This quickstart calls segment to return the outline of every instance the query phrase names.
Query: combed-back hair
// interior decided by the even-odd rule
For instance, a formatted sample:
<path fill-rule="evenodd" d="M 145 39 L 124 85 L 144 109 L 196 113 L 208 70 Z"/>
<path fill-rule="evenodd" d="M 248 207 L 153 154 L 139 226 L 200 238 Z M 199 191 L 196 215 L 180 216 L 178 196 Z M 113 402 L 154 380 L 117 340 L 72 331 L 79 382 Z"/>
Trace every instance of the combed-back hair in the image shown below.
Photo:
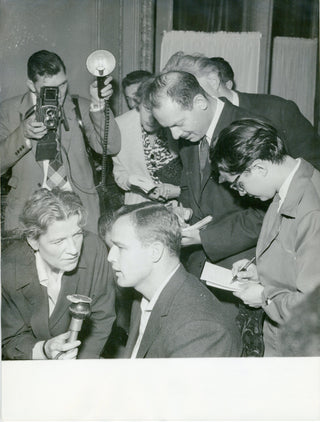
<path fill-rule="evenodd" d="M 224 59 L 225 58 L 219 57 L 211 57 L 210 60 L 213 64 L 218 70 L 220 79 L 224 84 L 230 81 L 234 84 L 234 72 L 229 62 Z"/>
<path fill-rule="evenodd" d="M 152 110 L 154 108 L 159 108 L 163 99 L 169 97 L 172 101 L 177 103 L 182 106 L 182 108 L 191 110 L 193 107 L 193 100 L 196 95 L 200 94 L 206 98 L 208 98 L 207 94 L 199 84 L 195 76 L 190 73 L 177 71 L 171 71 L 158 75 L 150 85 L 149 89 L 148 104 L 148 108 Z"/>
<path fill-rule="evenodd" d="M 152 73 L 148 71 L 144 70 L 137 70 L 129 73 L 123 78 L 122 83 L 122 87 L 124 91 L 127 86 L 129 86 L 135 84 L 140 83 L 152 76 Z"/>
<path fill-rule="evenodd" d="M 50 52 L 46 50 L 40 50 L 32 55 L 28 60 L 27 68 L 28 78 L 33 82 L 37 81 L 38 76 L 42 76 L 46 75 L 49 76 L 53 76 L 57 74 L 62 70 L 66 73 L 66 68 L 64 63 L 60 57 L 56 53 Z"/>
<path fill-rule="evenodd" d="M 170 254 L 179 257 L 181 246 L 181 228 L 177 216 L 171 211 L 161 204 L 155 204 L 151 202 L 145 202 L 143 203 L 130 205 L 126 205 L 120 208 L 115 214 L 114 222 L 118 220 L 121 217 L 128 216 L 133 225 L 138 238 L 143 245 L 146 246 L 158 241 L 166 246 Z"/>
<path fill-rule="evenodd" d="M 21 227 L 20 232 L 22 236 L 38 239 L 40 235 L 45 234 L 49 226 L 56 221 L 63 221 L 75 215 L 79 215 L 79 226 L 82 227 L 86 224 L 87 214 L 78 195 L 76 193 L 55 188 L 51 191 L 45 188 L 43 188 L 34 192 L 27 201 L 20 216 Z"/>
<path fill-rule="evenodd" d="M 245 118 L 234 122 L 220 132 L 210 151 L 210 158 L 214 177 L 221 171 L 234 175 L 241 173 L 248 169 L 255 160 L 259 159 L 272 162 L 278 165 L 284 161 L 286 154 L 286 149 L 284 143 L 279 137 L 277 131 L 274 127 L 262 120 L 258 119 L 249 119 Z"/>

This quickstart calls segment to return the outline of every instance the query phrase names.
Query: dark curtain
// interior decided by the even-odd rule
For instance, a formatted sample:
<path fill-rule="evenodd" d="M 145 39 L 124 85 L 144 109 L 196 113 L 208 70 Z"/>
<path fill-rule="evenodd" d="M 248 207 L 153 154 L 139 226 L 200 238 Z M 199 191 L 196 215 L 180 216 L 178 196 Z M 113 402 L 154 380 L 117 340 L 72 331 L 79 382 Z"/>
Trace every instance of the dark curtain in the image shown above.
<path fill-rule="evenodd" d="M 250 21 L 254 14 L 253 7 L 255 4 L 256 0 L 174 0 L 173 13 L 173 30 L 183 30 L 211 32 L 220 31 L 240 32 L 252 30 L 250 26 Z M 312 38 L 318 37 L 319 17 L 319 0 L 274 0 L 273 21 L 273 31 L 272 36 L 282 36 Z"/>
<path fill-rule="evenodd" d="M 319 34 L 319 0 L 274 0 L 274 1 L 274 2 L 272 36 L 302 37 L 303 38 L 318 38 Z"/>
<path fill-rule="evenodd" d="M 248 16 L 250 16 L 250 4 L 253 0 L 245 0 L 241 1 L 237 0 L 174 0 L 173 13 L 173 30 L 186 30 L 210 32 L 219 31 L 241 32 L 249 30 Z"/>

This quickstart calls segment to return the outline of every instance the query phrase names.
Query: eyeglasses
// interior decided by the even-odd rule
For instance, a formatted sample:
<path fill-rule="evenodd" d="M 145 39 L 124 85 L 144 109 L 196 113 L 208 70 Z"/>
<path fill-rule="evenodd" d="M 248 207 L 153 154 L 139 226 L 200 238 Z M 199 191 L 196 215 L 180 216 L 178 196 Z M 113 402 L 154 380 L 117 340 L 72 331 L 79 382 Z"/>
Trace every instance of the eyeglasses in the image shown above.
<path fill-rule="evenodd" d="M 248 170 L 245 170 L 236 177 L 234 181 L 230 184 L 230 188 L 236 190 L 240 193 L 246 193 L 245 187 L 244 186 L 242 182 L 239 182 L 240 177 Z"/>

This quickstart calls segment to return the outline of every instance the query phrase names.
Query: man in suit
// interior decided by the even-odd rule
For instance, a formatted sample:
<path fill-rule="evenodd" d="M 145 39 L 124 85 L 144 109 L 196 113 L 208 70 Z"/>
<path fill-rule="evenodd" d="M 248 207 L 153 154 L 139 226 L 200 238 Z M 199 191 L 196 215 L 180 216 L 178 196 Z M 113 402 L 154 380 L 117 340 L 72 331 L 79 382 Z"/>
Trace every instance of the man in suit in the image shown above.
<path fill-rule="evenodd" d="M 246 304 L 252 307 L 262 307 L 266 314 L 263 328 L 265 348 L 265 356 L 282 356 L 282 340 L 279 331 L 289 318 L 292 310 L 303 298 L 320 284 L 320 264 L 319 260 L 320 240 L 320 172 L 302 158 L 295 159 L 288 155 L 278 132 L 270 125 L 257 119 L 244 119 L 230 125 L 221 132 L 212 152 L 212 164 L 220 177 L 220 181 L 224 180 L 242 196 L 246 195 L 254 196 L 262 201 L 273 200 L 265 216 L 256 251 L 256 266 L 252 263 L 246 270 L 242 270 L 247 261 L 243 260 L 234 263 L 233 271 L 242 281 L 240 291 L 233 293 Z M 307 332 L 309 327 L 305 326 Z"/>
<path fill-rule="evenodd" d="M 238 198 L 226 187 L 216 182 L 211 176 L 211 172 L 208 156 L 209 143 L 219 134 L 221 130 L 235 120 L 246 117 L 252 117 L 251 113 L 238 107 L 233 106 L 228 100 L 222 101 L 207 94 L 199 84 L 194 76 L 189 73 L 172 71 L 158 76 L 150 87 L 148 106 L 159 123 L 163 126 L 169 128 L 174 139 L 179 140 L 179 151 L 183 166 L 181 181 L 181 191 L 180 200 L 185 208 L 191 208 L 193 212 L 191 223 L 195 223 L 208 215 L 212 215 L 213 219 L 207 226 L 199 230 L 183 230 L 182 246 L 188 247 L 187 269 L 196 275 L 200 275 L 205 259 L 231 268 L 232 262 L 241 257 L 251 258 L 261 227 L 264 211 L 256 207 L 248 199 L 244 200 Z"/>
<path fill-rule="evenodd" d="M 78 358 L 98 358 L 110 334 L 115 315 L 114 302 L 115 294 L 111 268 L 107 261 L 107 251 L 103 243 L 95 234 L 84 231 L 87 214 L 78 196 L 74 193 L 55 188 L 51 191 L 44 189 L 37 190 L 25 204 L 21 219 L 21 231 L 24 239 L 13 242 L 2 254 L 2 359 L 14 360 L 37 359 L 74 359 L 78 353 Z M 91 298 L 91 315 L 85 319 L 78 340 L 69 341 L 71 317 L 68 309 L 71 304 L 69 295 L 76 295 L 72 300 L 78 300 L 80 295 Z"/>
<path fill-rule="evenodd" d="M 87 223 L 87 228 L 96 233 L 99 214 L 99 199 L 94 183 L 93 174 L 87 154 L 85 142 L 81 131 L 77 109 L 68 92 L 68 83 L 65 65 L 59 56 L 52 52 L 42 50 L 33 54 L 28 61 L 28 93 L 4 101 L 0 106 L 0 140 L 1 174 L 5 173 L 8 169 L 12 169 L 12 174 L 8 183 L 11 188 L 7 198 L 4 227 L 6 231 L 17 228 L 19 221 L 19 215 L 28 197 L 37 189 L 44 187 L 50 189 L 54 187 L 59 187 L 65 190 L 73 191 L 79 195 L 90 216 Z M 104 133 L 104 101 L 98 98 L 96 82 L 90 85 L 91 101 L 83 98 L 78 98 L 78 102 L 83 128 L 90 145 L 97 153 L 102 153 L 102 145 Z M 36 103 L 40 95 L 41 87 L 59 88 L 59 107 L 61 107 L 61 114 L 56 131 L 48 130 L 44 122 L 36 120 L 35 113 Z M 120 132 L 110 111 L 108 154 L 117 154 L 120 149 Z M 109 77 L 101 93 L 104 98 L 109 98 L 112 93 Z M 57 151 L 51 156 L 47 155 L 49 148 L 43 142 L 49 138 Z M 37 155 L 41 148 L 42 154 Z"/>
<path fill-rule="evenodd" d="M 295 158 L 302 157 L 312 163 L 316 168 L 320 169 L 320 140 L 316 131 L 308 120 L 304 117 L 295 103 L 274 95 L 260 94 L 250 94 L 232 90 L 232 84 L 235 82 L 231 79 L 233 72 L 231 66 L 223 59 L 219 57 L 208 58 L 201 55 L 188 55 L 181 52 L 177 52 L 170 58 L 165 67 L 165 70 L 177 70 L 189 72 L 195 76 L 202 87 L 211 95 L 220 98 L 225 97 L 234 105 L 240 107 L 249 111 L 255 115 L 266 119 L 272 123 L 280 132 L 281 136 L 285 143 L 289 154 Z"/>
<path fill-rule="evenodd" d="M 179 260 L 181 233 L 177 216 L 161 204 L 144 203 L 124 206 L 116 215 L 111 231 L 112 246 L 108 258 L 115 272 L 120 287 L 133 287 L 142 297 L 133 304 L 129 336 L 124 357 L 139 358 L 200 357 L 240 356 L 239 332 L 235 324 L 230 321 L 222 306 L 212 294 L 193 276 L 182 267 Z"/>

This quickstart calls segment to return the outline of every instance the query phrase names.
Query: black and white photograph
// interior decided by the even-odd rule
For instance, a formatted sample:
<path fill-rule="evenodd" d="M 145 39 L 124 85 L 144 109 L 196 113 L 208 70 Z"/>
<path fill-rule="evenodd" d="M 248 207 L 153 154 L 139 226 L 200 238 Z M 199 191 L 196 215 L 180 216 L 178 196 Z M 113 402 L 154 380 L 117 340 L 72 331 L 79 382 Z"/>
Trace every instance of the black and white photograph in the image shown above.
<path fill-rule="evenodd" d="M 320 143 L 319 0 L 0 0 L 1 330 L 1 420 L 5 422 L 129 421 L 320 421 Z"/>

